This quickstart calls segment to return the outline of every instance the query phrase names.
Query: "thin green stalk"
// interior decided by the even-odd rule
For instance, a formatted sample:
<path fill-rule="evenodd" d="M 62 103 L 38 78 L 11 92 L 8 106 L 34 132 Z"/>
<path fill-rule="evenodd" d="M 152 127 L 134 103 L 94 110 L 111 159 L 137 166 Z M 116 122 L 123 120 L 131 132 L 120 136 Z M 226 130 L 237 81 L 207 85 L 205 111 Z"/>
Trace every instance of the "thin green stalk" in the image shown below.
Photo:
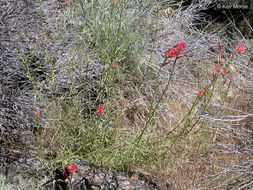
<path fill-rule="evenodd" d="M 150 122 L 153 117 L 153 116 L 162 100 L 170 85 L 170 83 L 172 80 L 173 75 L 177 58 L 175 58 L 175 61 L 174 59 L 172 70 L 171 69 L 169 80 L 160 97 L 158 100 L 154 109 L 153 110 L 151 106 L 151 110 L 148 118 L 145 123 L 145 125 L 141 133 L 135 140 L 133 144 L 137 143 L 138 145 L 144 133 L 149 125 Z"/>
<path fill-rule="evenodd" d="M 164 139 L 160 139 L 159 142 L 163 141 L 169 138 L 170 134 L 172 134 L 185 120 L 189 120 L 189 118 L 191 115 L 194 109 L 198 104 L 200 101 L 202 97 L 198 98 L 193 102 L 193 103 L 189 111 L 188 112 L 180 122 L 170 131 L 169 131 L 165 134 L 164 135 Z M 212 93 L 208 100 L 206 105 L 204 105 L 204 110 L 206 110 L 207 106 L 211 99 L 211 98 L 213 95 L 214 86 L 215 86 L 217 79 L 217 77 L 215 77 L 212 82 L 210 86 L 211 88 L 212 86 L 212 90 L 211 93 Z M 181 130 L 184 131 L 189 126 L 192 120 L 190 120 L 186 126 Z M 196 125 L 196 121 L 193 125 L 194 126 Z M 187 131 L 191 131 L 193 127 L 189 130 Z M 175 136 L 177 140 L 179 137 L 178 138 Z M 182 132 L 178 135 L 180 136 L 180 135 Z"/>

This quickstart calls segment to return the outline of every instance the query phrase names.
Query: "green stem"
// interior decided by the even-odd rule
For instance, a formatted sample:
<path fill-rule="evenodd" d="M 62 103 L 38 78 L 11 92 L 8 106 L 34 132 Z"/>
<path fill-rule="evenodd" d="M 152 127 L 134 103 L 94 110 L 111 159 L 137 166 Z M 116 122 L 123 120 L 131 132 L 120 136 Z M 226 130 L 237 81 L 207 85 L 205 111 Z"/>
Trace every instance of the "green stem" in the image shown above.
<path fill-rule="evenodd" d="M 193 103 L 190 109 L 186 115 L 184 117 L 172 130 L 168 132 L 164 135 L 164 139 L 162 141 L 163 141 L 169 138 L 170 135 L 186 120 L 188 121 L 192 113 L 194 108 L 197 106 L 201 99 L 201 97 L 199 98 L 197 98 Z M 206 105 L 204 105 L 204 110 L 206 110 L 209 102 L 210 102 L 211 98 L 213 95 L 214 86 L 215 86 L 217 79 L 217 77 L 215 77 L 212 81 L 212 83 L 208 86 L 213 88 L 212 89 L 211 94 Z M 187 124 L 182 131 L 183 131 L 188 127 L 191 122 Z M 196 122 L 195 122 L 193 126 L 195 126 Z M 178 135 L 180 136 L 180 135 L 182 132 Z M 161 143 L 161 139 L 159 140 Z M 174 144 L 176 143 L 172 143 L 172 145 Z M 177 137 L 174 138 L 178 139 Z M 171 147 L 170 145 L 170 147 L 169 150 Z M 191 128 L 190 130 L 192 130 Z"/>
<path fill-rule="evenodd" d="M 177 57 L 176 57 L 173 64 L 172 71 L 171 69 L 169 80 L 160 97 L 158 100 L 154 109 L 152 108 L 153 106 L 151 108 L 151 110 L 148 118 L 145 123 L 145 125 L 142 131 L 141 130 L 141 134 L 135 139 L 134 143 L 140 144 L 139 143 L 144 133 L 149 125 L 150 122 L 153 117 L 153 116 L 162 100 L 170 85 L 170 83 L 172 80 L 173 75 L 175 67 L 176 61 L 177 61 Z M 155 98 L 154 96 L 153 98 Z M 160 68 L 161 70 L 161 67 Z"/>

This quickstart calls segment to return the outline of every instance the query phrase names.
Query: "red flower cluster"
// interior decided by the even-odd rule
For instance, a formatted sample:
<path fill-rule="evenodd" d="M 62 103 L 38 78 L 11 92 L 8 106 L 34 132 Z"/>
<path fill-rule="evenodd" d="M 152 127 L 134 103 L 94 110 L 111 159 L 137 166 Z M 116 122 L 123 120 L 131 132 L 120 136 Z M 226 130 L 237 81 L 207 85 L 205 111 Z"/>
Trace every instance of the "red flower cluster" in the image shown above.
<path fill-rule="evenodd" d="M 173 58 L 178 59 L 183 57 L 186 55 L 179 56 L 184 50 L 185 49 L 185 45 L 184 42 L 181 42 L 177 44 L 175 49 L 175 47 L 173 47 L 168 49 L 165 53 L 165 60 L 170 59 L 168 58 Z M 163 62 L 163 66 L 171 62 L 169 61 L 164 63 Z"/>
<path fill-rule="evenodd" d="M 202 90 L 201 89 L 197 95 L 198 96 L 203 96 L 203 94 L 204 94 Z"/>
<path fill-rule="evenodd" d="M 244 50 L 244 48 L 241 44 L 240 46 L 236 46 L 235 49 L 235 51 L 239 54 L 241 54 Z M 235 54 L 233 58 L 236 59 L 236 55 Z"/>
<path fill-rule="evenodd" d="M 223 74 L 228 74 L 228 72 L 226 68 L 225 68 L 223 72 L 225 73 Z"/>
<path fill-rule="evenodd" d="M 186 55 L 180 56 L 179 57 L 180 52 L 181 54 L 185 48 L 185 46 L 184 42 L 180 42 L 182 43 L 178 43 L 175 49 L 174 47 L 167 49 L 169 50 L 165 52 L 165 59 L 172 58 L 181 58 L 185 56 Z"/>
<path fill-rule="evenodd" d="M 35 116 L 38 117 L 40 116 L 40 113 L 39 112 L 35 112 Z"/>
<path fill-rule="evenodd" d="M 216 72 L 219 73 L 221 72 L 221 66 L 219 65 L 216 67 L 215 68 Z"/>
<path fill-rule="evenodd" d="M 78 170 L 77 166 L 73 163 L 74 164 L 72 164 L 67 167 L 68 171 L 72 174 L 70 175 L 73 176 L 75 172 L 76 173 Z"/>
<path fill-rule="evenodd" d="M 244 48 L 241 44 L 240 46 L 236 46 L 235 49 L 238 54 L 242 53 L 244 50 Z"/>
<path fill-rule="evenodd" d="M 102 106 L 98 106 L 98 108 L 96 112 L 95 113 L 97 116 L 102 115 L 103 115 L 103 114 L 105 110 L 103 104 Z"/>
<path fill-rule="evenodd" d="M 244 50 L 244 49 L 243 45 L 240 45 L 235 47 L 235 51 L 239 54 L 241 54 Z M 221 52 L 220 52 L 219 57 L 219 61 L 220 63 L 223 55 L 224 50 L 222 45 L 219 45 L 219 48 Z M 234 54 L 234 59 L 236 59 L 236 57 Z"/>
<path fill-rule="evenodd" d="M 223 47 L 220 43 L 219 48 L 221 51 L 224 51 Z"/>
<path fill-rule="evenodd" d="M 77 166 L 73 163 L 73 164 L 68 165 L 67 170 L 70 174 L 71 176 L 72 177 L 78 170 Z M 70 180 L 70 179 L 66 172 L 63 170 L 64 175 Z"/>
<path fill-rule="evenodd" d="M 215 67 L 215 71 L 213 71 L 213 76 L 217 76 L 215 75 L 218 74 L 223 76 L 227 76 L 227 78 L 232 79 L 233 78 L 231 74 L 231 76 L 228 76 L 229 72 L 227 69 L 228 68 L 222 69 L 220 65 L 219 65 Z"/>
<path fill-rule="evenodd" d="M 116 62 L 115 61 L 113 67 L 116 68 L 118 67 L 118 63 Z"/>
<path fill-rule="evenodd" d="M 204 89 L 204 91 L 202 90 L 199 91 L 197 95 L 199 97 L 203 96 L 209 89 L 207 85 Z"/>

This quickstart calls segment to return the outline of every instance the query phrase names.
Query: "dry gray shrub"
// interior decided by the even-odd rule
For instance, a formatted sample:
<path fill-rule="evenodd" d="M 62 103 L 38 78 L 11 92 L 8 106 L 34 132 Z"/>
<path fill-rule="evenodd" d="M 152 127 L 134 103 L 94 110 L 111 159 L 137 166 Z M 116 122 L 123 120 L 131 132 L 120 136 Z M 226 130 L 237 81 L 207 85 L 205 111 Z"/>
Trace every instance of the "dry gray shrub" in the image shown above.
<path fill-rule="evenodd" d="M 28 54 L 29 50 L 38 37 L 38 31 L 40 31 L 39 14 L 33 1 L 5 1 L 1 3 L 0 28 L 1 28 L 0 43 L 0 94 L 1 98 L 0 115 L 1 115 L 0 124 L 1 138 L 10 133 L 18 136 L 23 129 L 32 129 L 33 125 L 33 121 L 32 119 L 36 106 L 33 100 L 31 84 L 23 68 L 23 64 L 18 58 L 17 53 L 13 50 L 17 49 L 22 55 Z"/>

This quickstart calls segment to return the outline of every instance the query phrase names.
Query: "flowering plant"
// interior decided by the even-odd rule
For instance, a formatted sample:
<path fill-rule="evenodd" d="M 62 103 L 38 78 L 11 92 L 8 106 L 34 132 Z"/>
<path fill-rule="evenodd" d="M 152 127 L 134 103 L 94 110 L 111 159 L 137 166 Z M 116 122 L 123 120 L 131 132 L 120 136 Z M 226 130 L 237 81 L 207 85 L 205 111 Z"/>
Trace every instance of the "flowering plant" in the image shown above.
<path fill-rule="evenodd" d="M 118 67 L 118 63 L 116 62 L 114 62 L 113 67 L 116 68 Z"/>
<path fill-rule="evenodd" d="M 68 171 L 72 174 L 70 175 L 73 176 L 75 172 L 76 173 L 78 170 L 77 166 L 73 163 L 74 164 L 72 164 L 67 167 Z"/>
<path fill-rule="evenodd" d="M 40 115 L 40 113 L 38 112 L 36 112 L 34 113 L 36 117 L 39 117 Z"/>
<path fill-rule="evenodd" d="M 67 170 L 68 174 L 69 172 L 71 176 L 72 177 L 78 170 L 77 166 L 73 163 L 73 164 L 68 165 Z M 69 176 L 65 171 L 64 169 L 63 171 L 64 175 L 70 180 Z"/>
<path fill-rule="evenodd" d="M 238 54 L 242 53 L 244 50 L 244 48 L 241 44 L 240 46 L 236 46 L 235 49 Z"/>
<path fill-rule="evenodd" d="M 96 112 L 95 113 L 97 116 L 102 115 L 103 115 L 103 114 L 105 110 L 103 104 L 102 106 L 98 106 L 98 108 Z"/>
<path fill-rule="evenodd" d="M 185 46 L 184 42 L 181 42 L 177 44 L 175 49 L 175 47 L 173 47 L 169 48 L 165 53 L 165 57 L 164 55 L 165 60 L 163 64 L 161 65 L 163 66 L 169 63 L 171 62 L 166 60 L 170 58 L 175 58 L 175 61 L 180 58 L 184 57 L 185 55 L 178 56 L 184 51 L 185 47 Z"/>

